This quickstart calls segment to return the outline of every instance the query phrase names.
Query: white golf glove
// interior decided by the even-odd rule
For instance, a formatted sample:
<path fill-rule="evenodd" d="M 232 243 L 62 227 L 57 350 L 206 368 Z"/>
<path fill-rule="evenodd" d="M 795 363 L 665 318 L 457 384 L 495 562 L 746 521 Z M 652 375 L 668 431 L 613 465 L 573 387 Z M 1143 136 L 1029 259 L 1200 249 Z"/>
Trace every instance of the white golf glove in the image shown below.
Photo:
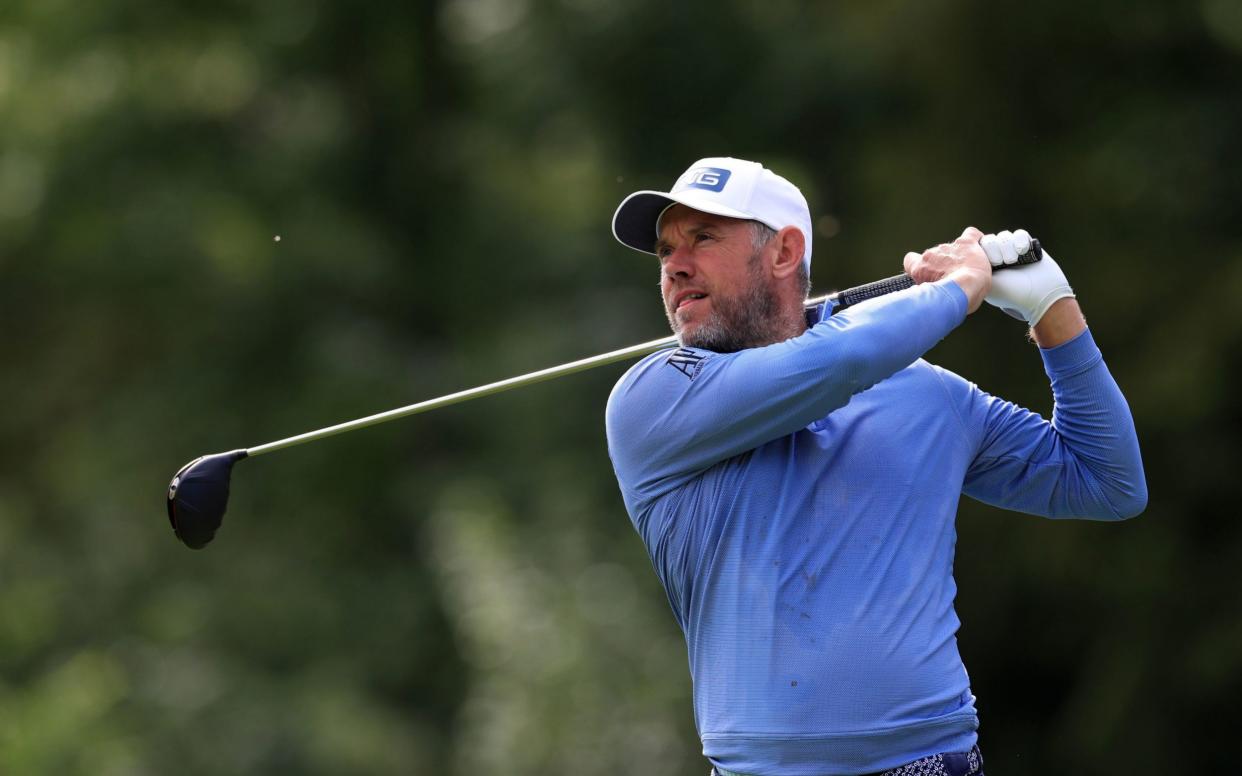
<path fill-rule="evenodd" d="M 1026 321 L 1031 326 L 1036 325 L 1053 303 L 1062 298 L 1074 296 L 1065 274 L 1045 249 L 1042 260 L 1036 263 L 993 273 L 991 290 L 984 300 L 1015 318 Z M 1024 230 L 1020 229 L 1013 232 L 1007 231 L 986 235 L 979 241 L 994 269 L 1002 266 L 1016 263 L 1018 256 L 1030 250 L 1031 236 Z"/>

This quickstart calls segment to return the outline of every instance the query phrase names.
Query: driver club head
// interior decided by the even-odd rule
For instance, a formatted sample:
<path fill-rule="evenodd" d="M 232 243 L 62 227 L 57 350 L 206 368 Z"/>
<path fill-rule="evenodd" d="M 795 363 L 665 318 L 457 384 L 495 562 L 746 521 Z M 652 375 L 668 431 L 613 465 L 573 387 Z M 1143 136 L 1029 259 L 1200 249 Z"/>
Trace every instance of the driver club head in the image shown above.
<path fill-rule="evenodd" d="M 231 471 L 235 462 L 247 456 L 245 448 L 229 452 L 199 457 L 186 464 L 172 477 L 167 494 L 167 509 L 170 522 L 177 537 L 190 548 L 201 549 L 211 541 L 220 525 L 227 506 Z"/>

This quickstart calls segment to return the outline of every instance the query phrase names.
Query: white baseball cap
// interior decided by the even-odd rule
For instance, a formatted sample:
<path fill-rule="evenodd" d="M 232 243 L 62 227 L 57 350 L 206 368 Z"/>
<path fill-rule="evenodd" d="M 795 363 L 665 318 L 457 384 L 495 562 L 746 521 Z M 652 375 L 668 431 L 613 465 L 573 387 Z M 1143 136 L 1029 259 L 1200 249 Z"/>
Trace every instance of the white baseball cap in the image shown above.
<path fill-rule="evenodd" d="M 795 226 L 802 231 L 805 242 L 804 264 L 809 275 L 811 261 L 812 231 L 808 204 L 800 190 L 787 180 L 755 162 L 726 157 L 712 157 L 698 160 L 678 178 L 669 192 L 638 191 L 625 198 L 615 212 L 612 225 L 614 236 L 623 244 L 636 250 L 654 254 L 654 247 L 659 235 L 659 221 L 668 208 L 679 203 L 698 211 L 741 219 L 758 221 L 777 231 L 787 226 Z"/>

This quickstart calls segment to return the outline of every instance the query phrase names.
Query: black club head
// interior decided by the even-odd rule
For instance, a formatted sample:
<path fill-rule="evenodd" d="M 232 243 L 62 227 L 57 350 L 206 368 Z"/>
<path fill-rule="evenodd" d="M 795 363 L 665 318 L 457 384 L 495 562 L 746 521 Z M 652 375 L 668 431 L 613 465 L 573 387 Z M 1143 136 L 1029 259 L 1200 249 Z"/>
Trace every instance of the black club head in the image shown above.
<path fill-rule="evenodd" d="M 190 548 L 200 549 L 211 541 L 220 525 L 227 506 L 231 471 L 235 462 L 247 456 L 245 449 L 200 457 L 183 466 L 173 477 L 167 492 L 167 507 L 169 519 L 178 538 Z"/>

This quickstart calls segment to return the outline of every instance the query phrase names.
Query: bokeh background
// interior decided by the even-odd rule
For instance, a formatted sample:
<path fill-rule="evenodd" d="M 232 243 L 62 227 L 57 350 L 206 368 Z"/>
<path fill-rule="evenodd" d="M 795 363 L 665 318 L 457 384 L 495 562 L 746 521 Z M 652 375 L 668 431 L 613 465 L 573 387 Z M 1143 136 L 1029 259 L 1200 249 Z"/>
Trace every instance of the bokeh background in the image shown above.
<path fill-rule="evenodd" d="M 655 264 L 618 246 L 608 232 L 612 209 L 632 189 L 667 187 L 692 160 L 714 154 L 760 159 L 802 186 L 816 215 L 815 288 L 822 293 L 897 272 L 902 254 L 952 238 L 965 226 L 1030 228 L 1064 265 L 1139 424 L 1152 497 L 1146 514 L 1122 525 L 1046 521 L 965 502 L 958 521 L 959 640 L 978 695 L 989 774 L 1164 774 L 1235 770 L 1242 689 L 1242 532 L 1229 487 L 1237 482 L 1242 278 L 1242 7 L 1235 0 L 801 3 L 784 0 L 463 0 L 349 3 L 338 0 L 95 0 L 6 0 L 0 7 L 0 766 L 4 774 L 702 774 L 683 641 L 618 496 L 604 445 L 602 410 L 619 365 L 241 463 L 225 525 L 210 548 L 190 552 L 171 535 L 162 500 L 172 472 L 195 455 L 247 446 L 664 335 Z M 1038 357 L 1015 321 L 984 309 L 930 355 L 993 392 L 1047 413 L 1051 402 Z"/>

